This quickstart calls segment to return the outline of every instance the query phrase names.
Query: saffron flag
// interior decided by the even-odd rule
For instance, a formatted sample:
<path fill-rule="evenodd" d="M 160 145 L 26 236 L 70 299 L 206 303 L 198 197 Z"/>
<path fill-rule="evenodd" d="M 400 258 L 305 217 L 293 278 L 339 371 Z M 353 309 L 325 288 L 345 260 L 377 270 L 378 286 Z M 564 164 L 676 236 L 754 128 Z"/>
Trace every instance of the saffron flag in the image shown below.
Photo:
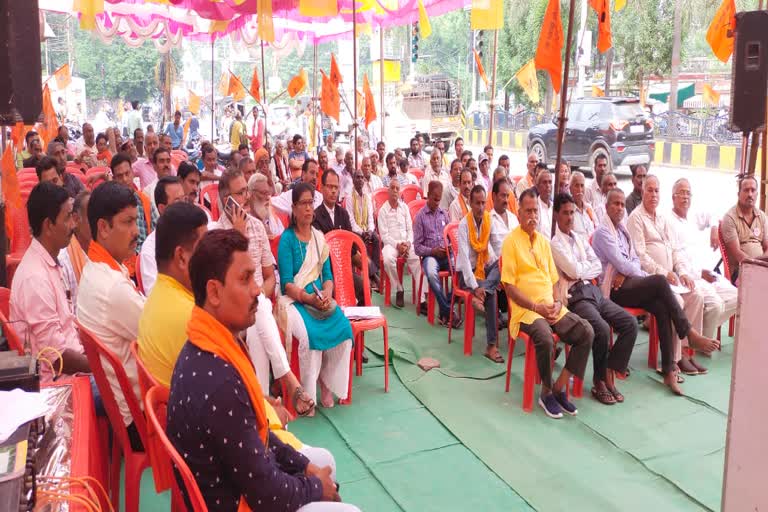
<path fill-rule="evenodd" d="M 257 0 L 257 17 L 256 15 L 258 31 L 257 32 L 259 39 L 262 41 L 271 43 L 275 41 L 275 37 L 273 19 L 272 0 Z"/>
<path fill-rule="evenodd" d="M 57 87 L 59 91 L 63 90 L 71 84 L 71 76 L 69 64 L 68 63 L 63 65 L 54 72 L 54 77 L 56 81 Z"/>
<path fill-rule="evenodd" d="M 615 0 L 614 9 L 617 13 L 626 7 L 627 0 Z"/>
<path fill-rule="evenodd" d="M 598 25 L 598 35 L 597 48 L 601 53 L 605 53 L 612 45 L 611 23 L 610 12 L 610 0 L 589 0 L 590 5 L 595 11 L 597 15 Z"/>
<path fill-rule="evenodd" d="M 605 90 L 600 87 L 596 85 L 592 85 L 592 97 L 604 97 L 605 95 Z"/>
<path fill-rule="evenodd" d="M 515 76 L 524 91 L 533 104 L 538 104 L 540 100 L 539 91 L 539 85 L 536 73 L 535 63 L 532 59 L 519 69 Z"/>
<path fill-rule="evenodd" d="M 487 90 L 489 87 L 489 82 L 487 77 L 481 60 L 479 54 L 477 50 L 473 50 L 476 64 L 478 72 L 481 78 L 484 82 Z"/>
<path fill-rule="evenodd" d="M 201 101 L 201 97 L 197 95 L 191 90 L 189 90 L 189 103 L 188 108 L 193 114 L 198 115 L 200 111 Z"/>
<path fill-rule="evenodd" d="M 719 107 L 720 99 L 720 93 L 716 91 L 708 84 L 704 84 L 703 89 L 703 95 L 702 93 L 704 103 L 711 106 Z"/>
<path fill-rule="evenodd" d="M 230 71 L 229 74 L 228 90 L 227 95 L 232 97 L 236 101 L 240 101 L 244 100 L 247 91 L 240 80 Z"/>
<path fill-rule="evenodd" d="M 338 88 L 339 84 L 343 83 L 343 79 L 336 61 L 334 54 L 331 54 L 330 73 L 330 80 L 334 87 Z"/>
<path fill-rule="evenodd" d="M 472 0 L 471 6 L 470 23 L 471 30 L 497 30 L 503 28 L 503 23 L 504 19 L 503 12 L 503 0 Z"/>
<path fill-rule="evenodd" d="M 727 62 L 733 52 L 734 40 L 733 29 L 735 29 L 735 19 L 736 9 L 734 0 L 724 0 L 717 11 L 709 27 L 706 35 L 706 39 L 716 57 L 723 62 Z"/>
<path fill-rule="evenodd" d="M 418 0 L 419 20 L 418 19 L 419 26 L 419 30 L 421 38 L 425 39 L 429 37 L 432 33 L 431 24 L 427 13 L 422 0 Z"/>
<path fill-rule="evenodd" d="M 43 147 L 53 140 L 58 135 L 59 123 L 52 101 L 49 87 L 46 84 L 43 89 L 42 98 L 43 115 L 42 119 L 42 123 L 38 123 L 37 130 L 43 142 Z"/>
<path fill-rule="evenodd" d="M 308 81 L 308 76 L 306 71 L 302 67 L 298 74 L 291 79 L 287 87 L 288 94 L 292 98 L 296 96 L 304 90 L 307 85 Z"/>
<path fill-rule="evenodd" d="M 229 85 L 229 72 L 222 72 L 220 80 L 217 86 L 217 89 L 221 96 L 225 96 L 228 95 Z"/>
<path fill-rule="evenodd" d="M 365 109 L 364 119 L 366 130 L 371 122 L 377 118 L 377 114 L 373 95 L 370 86 L 368 78 L 366 73 L 363 78 L 363 85 Z"/>
<path fill-rule="evenodd" d="M 559 0 L 549 0 L 543 21 L 537 49 L 535 56 L 535 62 L 536 68 L 546 71 L 549 74 L 554 92 L 559 93 L 562 83 L 562 51 L 564 40 Z"/>
<path fill-rule="evenodd" d="M 299 0 L 299 14 L 308 17 L 332 17 L 337 15 L 339 10 L 337 0 Z"/>
<path fill-rule="evenodd" d="M 330 78 L 321 70 L 322 78 L 320 105 L 321 111 L 330 117 L 334 118 L 338 124 L 340 115 L 340 96 L 337 87 L 334 86 Z"/>
<path fill-rule="evenodd" d="M 249 92 L 256 102 L 261 103 L 260 89 L 261 87 L 256 66 L 254 68 L 252 79 Z"/>

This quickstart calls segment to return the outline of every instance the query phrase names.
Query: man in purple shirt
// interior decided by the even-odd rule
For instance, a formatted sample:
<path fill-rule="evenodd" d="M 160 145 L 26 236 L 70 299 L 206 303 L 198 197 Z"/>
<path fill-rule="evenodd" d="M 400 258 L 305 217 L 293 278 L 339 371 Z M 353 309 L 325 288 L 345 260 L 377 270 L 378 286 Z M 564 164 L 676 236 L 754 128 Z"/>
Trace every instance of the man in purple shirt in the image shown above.
<path fill-rule="evenodd" d="M 661 351 L 662 369 L 665 384 L 677 395 L 683 394 L 677 374 L 677 365 L 674 357 L 676 346 L 680 341 L 674 337 L 673 326 L 679 338 L 688 337 L 691 344 L 706 343 L 711 341 L 692 328 L 664 275 L 649 275 L 641 269 L 640 261 L 634 249 L 628 232 L 621 222 L 626 211 L 624 191 L 615 187 L 606 195 L 606 217 L 603 224 L 594 233 L 592 243 L 593 249 L 603 265 L 603 273 L 601 277 L 601 287 L 605 295 L 609 294 L 611 300 L 622 307 L 642 308 L 655 317 Z"/>
<path fill-rule="evenodd" d="M 438 207 L 442 197 L 442 183 L 438 181 L 433 181 L 428 184 L 427 205 L 416 215 L 413 226 L 414 240 L 414 248 L 417 255 L 422 258 L 422 267 L 430 288 L 436 297 L 440 309 L 439 320 L 442 325 L 448 325 L 451 304 L 450 298 L 442 286 L 439 276 L 439 271 L 447 271 L 449 268 L 447 250 L 444 243 L 443 230 L 451 222 L 447 212 Z M 458 314 L 454 314 L 452 328 L 460 328 L 462 321 Z"/>

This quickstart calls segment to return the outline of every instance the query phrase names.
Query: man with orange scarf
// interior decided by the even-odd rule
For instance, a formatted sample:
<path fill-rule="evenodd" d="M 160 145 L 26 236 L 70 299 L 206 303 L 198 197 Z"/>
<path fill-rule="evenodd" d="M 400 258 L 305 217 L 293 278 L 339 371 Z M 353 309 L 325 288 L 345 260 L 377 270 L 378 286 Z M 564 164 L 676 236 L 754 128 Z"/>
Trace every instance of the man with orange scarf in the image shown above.
<path fill-rule="evenodd" d="M 88 249 L 88 261 L 83 269 L 78 293 L 77 316 L 79 322 L 109 349 L 119 359 L 137 397 L 139 393 L 136 363 L 130 353 L 130 343 L 137 339 L 139 319 L 146 300 L 129 277 L 128 269 L 121 263 L 135 254 L 138 237 L 137 217 L 139 213 L 137 198 L 132 190 L 115 181 L 101 183 L 92 193 L 87 211 L 92 240 Z M 107 376 L 134 449 L 142 449 L 141 441 L 121 388 L 114 374 L 108 372 Z"/>
<path fill-rule="evenodd" d="M 486 194 L 483 185 L 477 185 L 470 191 L 470 212 L 460 221 L 458 229 L 458 252 L 456 262 L 456 270 L 460 272 L 459 281 L 461 287 L 472 292 L 472 306 L 479 311 L 485 313 L 485 319 L 487 335 L 487 348 L 484 356 L 495 363 L 503 363 L 504 359 L 498 349 L 498 332 L 497 321 L 498 309 L 497 290 L 500 283 L 500 270 L 498 264 L 498 256 L 490 243 L 493 225 L 490 213 L 485 210 Z"/>
<path fill-rule="evenodd" d="M 72 214 L 75 224 L 74 232 L 69 245 L 60 251 L 58 258 L 67 284 L 70 290 L 73 307 L 77 305 L 77 293 L 82 272 L 88 260 L 87 253 L 92 238 L 87 216 L 87 210 L 91 192 L 86 189 L 78 194 L 74 200 Z"/>
<path fill-rule="evenodd" d="M 339 503 L 340 499 L 329 466 L 318 467 L 289 445 L 283 443 L 270 429 L 262 391 L 245 345 L 239 334 L 254 322 L 260 290 L 254 279 L 255 265 L 248 252 L 248 240 L 235 230 L 214 230 L 203 236 L 189 262 L 189 270 L 195 305 L 187 326 L 188 341 L 181 350 L 172 376 L 169 403 L 174 405 L 168 416 L 167 434 L 188 465 L 195 478 L 209 510 L 232 510 L 288 511 L 309 510 L 348 512 L 357 511 L 356 507 Z"/>
<path fill-rule="evenodd" d="M 449 208 L 449 216 L 451 222 L 460 222 L 469 212 L 469 204 L 470 192 L 474 186 L 474 179 L 472 171 L 467 168 L 464 168 L 460 175 L 460 193 L 452 203 Z"/>

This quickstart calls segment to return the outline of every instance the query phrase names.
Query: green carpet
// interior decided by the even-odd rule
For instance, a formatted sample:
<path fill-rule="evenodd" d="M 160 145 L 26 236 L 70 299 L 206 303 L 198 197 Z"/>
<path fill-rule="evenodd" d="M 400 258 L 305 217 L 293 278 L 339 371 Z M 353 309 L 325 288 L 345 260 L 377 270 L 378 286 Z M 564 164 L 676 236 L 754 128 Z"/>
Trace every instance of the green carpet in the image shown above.
<path fill-rule="evenodd" d="M 383 308 L 389 324 L 391 360 L 389 393 L 384 393 L 383 356 L 383 342 L 380 331 L 365 337 L 371 363 L 365 366 L 363 376 L 354 378 L 353 405 L 321 409 L 316 417 L 297 420 L 289 426 L 305 443 L 330 449 L 335 457 L 342 498 L 366 511 L 450 511 L 585 510 L 660 511 L 719 510 L 730 382 L 732 339 L 723 339 L 723 351 L 700 361 L 709 368 L 709 375 L 686 378 L 684 399 L 668 393 L 657 374 L 646 368 L 647 333 L 641 330 L 632 358 L 630 379 L 617 382 L 627 402 L 605 407 L 589 397 L 592 366 L 588 367 L 584 398 L 576 401 L 580 414 L 557 421 L 547 418 L 537 406 L 530 415 L 521 411 L 523 344 L 517 343 L 510 394 L 504 393 L 504 367 L 482 358 L 485 336 L 482 318 L 478 318 L 472 358 L 463 356 L 463 329 L 454 331 L 452 344 L 448 345 L 446 328 L 428 325 L 410 305 L 403 310 Z M 142 485 L 142 510 L 168 510 L 168 496 L 155 496 L 151 485 Z M 424 356 L 437 358 L 442 366 L 425 374 L 414 363 Z M 507 358 L 506 329 L 500 344 Z"/>

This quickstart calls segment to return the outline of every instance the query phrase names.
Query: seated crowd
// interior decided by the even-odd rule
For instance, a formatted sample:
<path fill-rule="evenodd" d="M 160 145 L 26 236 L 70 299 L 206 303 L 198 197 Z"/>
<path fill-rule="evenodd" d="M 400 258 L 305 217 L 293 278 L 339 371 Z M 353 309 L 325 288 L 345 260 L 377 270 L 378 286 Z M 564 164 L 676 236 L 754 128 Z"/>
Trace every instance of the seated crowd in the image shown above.
<path fill-rule="evenodd" d="M 239 504 L 262 510 L 357 510 L 339 502 L 334 456 L 326 449 L 308 446 L 284 428 L 294 415 L 315 415 L 316 400 L 325 408 L 349 397 L 352 325 L 334 299 L 334 276 L 326 233 L 340 229 L 358 234 L 365 250 L 352 249 L 353 283 L 358 304 L 365 304 L 361 269 L 367 267 L 371 287 L 382 290 L 385 279 L 395 288 L 394 307 L 405 308 L 403 269 L 407 268 L 417 286 L 426 277 L 416 308 L 426 314 L 435 300 L 439 324 L 455 329 L 464 323 L 444 273 L 456 272 L 456 283 L 485 321 L 487 364 L 504 363 L 499 331 L 530 338 L 542 384 L 538 403 L 551 418 L 578 414 L 566 391 L 571 377 L 583 379 L 592 352 L 594 399 L 609 406 L 624 401 L 615 376 L 625 376 L 638 332 L 637 310 L 652 317 L 661 351 L 660 371 L 672 392 L 682 395 L 682 376 L 707 373 L 695 355 L 709 355 L 720 346 L 714 331 L 736 312 L 736 286 L 707 269 L 699 254 L 723 241 L 732 283 L 737 283 L 740 262 L 768 252 L 765 214 L 755 207 L 757 183 L 751 176 L 739 180 L 738 204 L 725 215 L 721 234 L 709 216 L 691 213 L 691 183 L 681 179 L 672 187 L 673 211 L 659 211 L 660 183 L 644 166 L 632 170 L 634 191 L 626 199 L 603 157 L 596 158 L 593 183 L 564 163 L 557 191 L 552 173 L 531 154 L 527 160 L 527 173 L 517 181 L 510 173 L 509 157 L 502 155 L 492 169 L 493 147 L 487 145 L 476 161 L 459 137 L 450 160 L 441 141 L 427 155 L 422 135 L 412 138 L 407 156 L 399 149 L 388 154 L 382 140 L 370 151 L 362 137 L 346 152 L 329 136 L 313 157 L 301 135 L 251 150 L 241 143 L 224 168 L 214 145 L 203 143 L 199 164 L 178 158 L 178 118 L 167 135 L 134 131 L 134 138 L 122 141 L 114 131 L 96 136 L 88 123 L 69 156 L 65 143 L 53 141 L 44 155 L 39 137 L 31 131 L 21 161 L 35 165 L 39 183 L 30 192 L 26 210 L 33 239 L 13 275 L 9 319 L 42 362 L 42 378 L 91 371 L 77 332 L 78 323 L 115 354 L 139 398 L 138 368 L 129 346 L 137 339 L 139 359 L 159 385 L 170 388 L 167 434 L 190 468 L 210 510 L 236 510 Z M 143 442 L 114 373 L 106 375 L 112 392 L 134 449 L 143 450 Z M 557 340 L 571 346 L 560 375 L 552 375 Z M 85 168 L 105 166 L 83 185 L 67 158 Z M 294 350 L 302 374 L 294 375 L 289 361 Z"/>

